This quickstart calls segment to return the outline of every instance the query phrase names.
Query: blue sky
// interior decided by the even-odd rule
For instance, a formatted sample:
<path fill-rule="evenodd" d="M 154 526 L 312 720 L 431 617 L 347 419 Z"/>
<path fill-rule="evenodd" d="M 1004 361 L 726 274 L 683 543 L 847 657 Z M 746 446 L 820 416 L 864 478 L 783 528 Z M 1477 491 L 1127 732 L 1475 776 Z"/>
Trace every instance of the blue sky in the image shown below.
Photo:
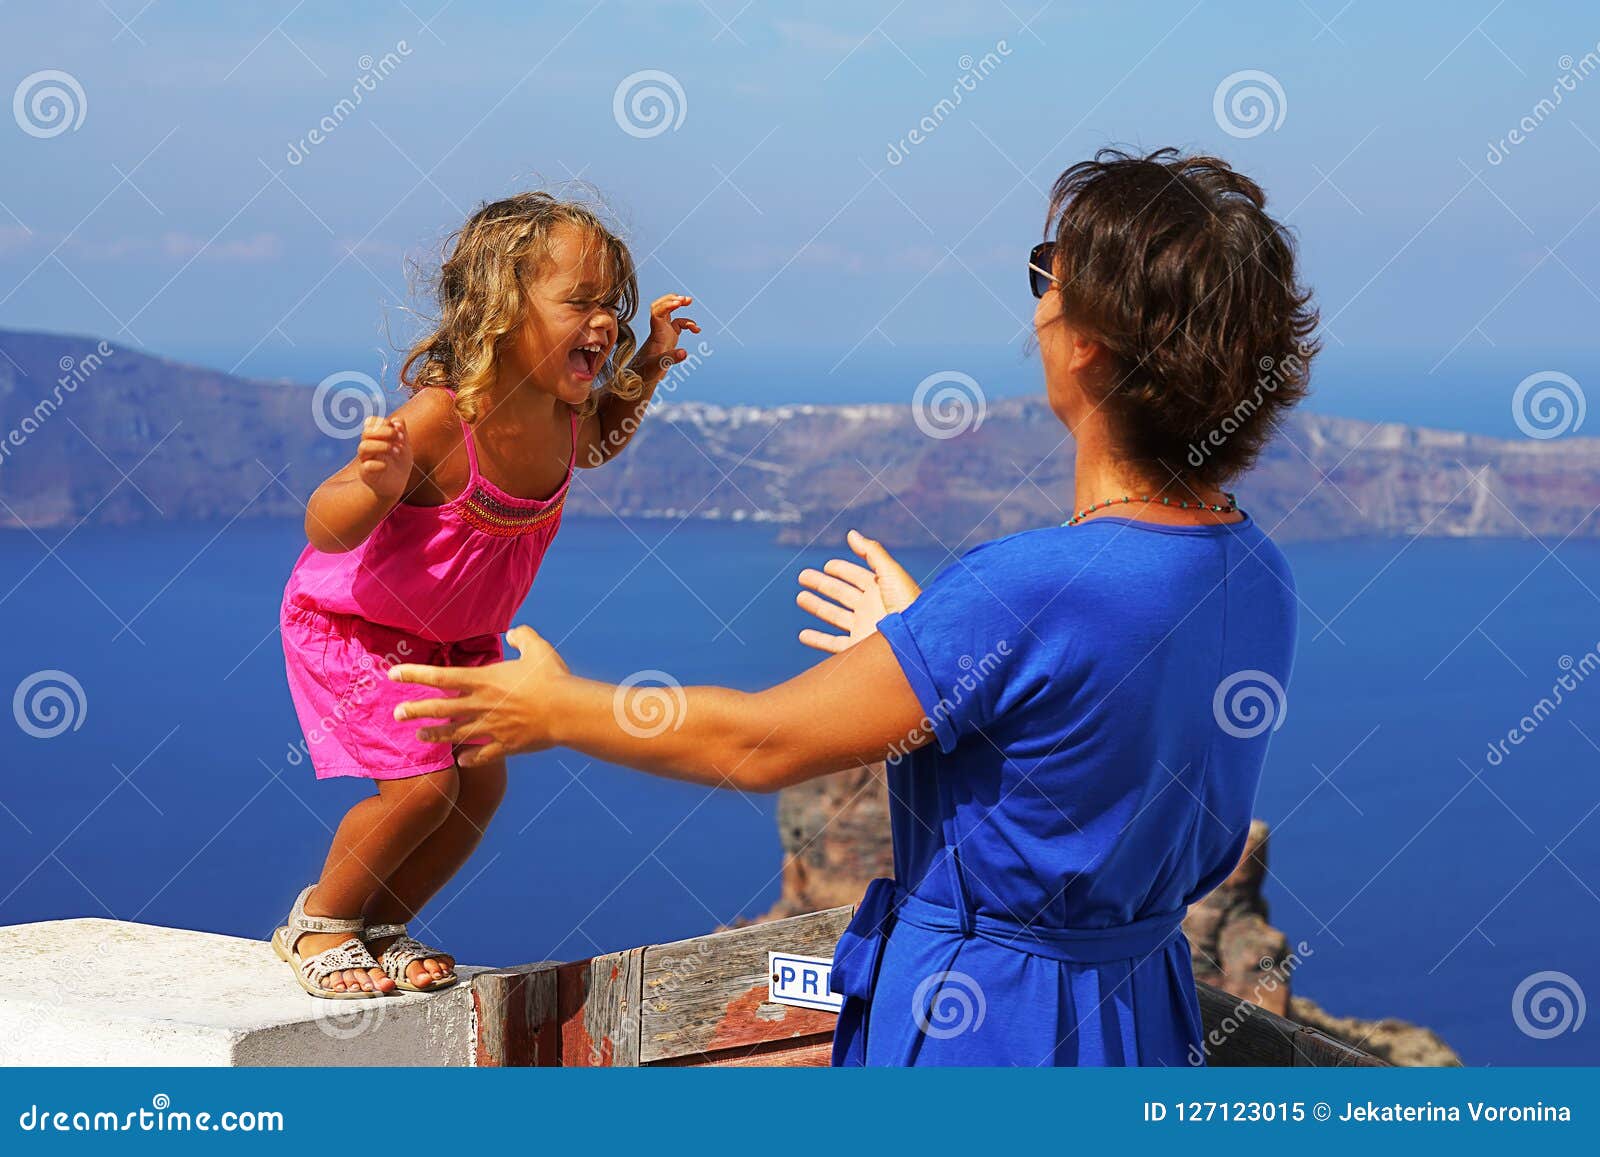
<path fill-rule="evenodd" d="M 1407 382 L 1394 416 L 1447 420 L 1457 382 L 1500 398 L 1527 372 L 1589 369 L 1600 277 L 1600 74 L 1578 75 L 1600 59 L 1600 22 L 1579 3 L 1541 4 L 1538 18 L 1492 0 L 1422 6 L 1319 0 L 1268 6 L 1210 0 L 1144 4 L 934 3 L 743 4 L 741 0 L 524 4 L 409 0 L 325 6 L 288 0 L 222 5 L 136 1 L 4 5 L 4 92 L 46 69 L 67 72 L 81 90 L 82 123 L 63 131 L 27 106 L 0 129 L 0 326 L 87 332 L 242 372 L 316 379 L 407 333 L 405 256 L 425 257 L 478 200 L 578 175 L 604 192 L 643 259 L 644 292 L 690 291 L 724 373 L 717 388 L 758 401 L 796 394 L 795 366 L 823 397 L 888 396 L 917 360 L 964 357 L 1009 389 L 1029 386 L 1023 256 L 1039 235 L 1047 186 L 1060 169 L 1107 143 L 1216 150 L 1261 181 L 1301 236 L 1307 271 L 1323 302 L 1335 390 L 1322 409 L 1371 412 Z M 669 74 L 674 126 L 622 125 L 613 109 L 619 83 L 644 69 Z M 1215 100 L 1226 77 L 1265 72 L 1272 125 L 1224 124 Z M 335 110 L 387 52 L 394 63 L 347 114 Z M 302 146 L 323 117 L 338 122 L 320 143 Z M 936 126 L 907 149 L 908 134 L 927 116 Z M 1506 139 L 1525 117 L 1537 122 L 1519 144 Z"/>

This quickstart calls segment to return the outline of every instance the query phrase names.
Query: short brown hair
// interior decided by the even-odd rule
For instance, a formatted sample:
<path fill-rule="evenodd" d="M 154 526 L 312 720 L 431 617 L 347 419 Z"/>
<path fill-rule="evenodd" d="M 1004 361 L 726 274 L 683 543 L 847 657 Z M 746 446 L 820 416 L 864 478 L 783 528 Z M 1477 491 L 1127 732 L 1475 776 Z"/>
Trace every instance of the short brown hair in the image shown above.
<path fill-rule="evenodd" d="M 1285 227 L 1264 211 L 1266 196 L 1259 185 L 1214 156 L 1187 156 L 1167 147 L 1142 157 L 1109 148 L 1063 172 L 1053 186 L 1046 231 L 1055 226 L 1055 258 L 1064 318 L 1098 340 L 1112 356 L 1115 372 L 1100 402 L 1111 414 L 1117 439 L 1128 456 L 1163 467 L 1178 476 L 1216 485 L 1248 469 L 1289 408 L 1306 396 L 1318 318 L 1310 293 L 1297 279 L 1295 244 Z"/>

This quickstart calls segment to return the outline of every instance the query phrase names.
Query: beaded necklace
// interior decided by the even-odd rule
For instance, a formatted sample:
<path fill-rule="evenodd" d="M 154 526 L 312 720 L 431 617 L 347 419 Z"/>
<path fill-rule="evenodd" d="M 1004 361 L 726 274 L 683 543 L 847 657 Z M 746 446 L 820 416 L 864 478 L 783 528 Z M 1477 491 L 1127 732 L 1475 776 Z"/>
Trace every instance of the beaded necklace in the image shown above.
<path fill-rule="evenodd" d="M 1182 510 L 1207 511 L 1218 514 L 1228 514 L 1237 513 L 1239 509 L 1235 496 L 1229 492 L 1223 492 L 1227 500 L 1227 504 L 1209 504 L 1184 500 L 1173 503 L 1170 497 L 1160 497 L 1159 502 L 1165 506 L 1176 506 Z M 1064 526 L 1076 526 L 1095 511 L 1115 505 L 1132 503 L 1153 504 L 1158 500 L 1147 495 L 1136 497 L 1125 495 L 1119 499 L 1110 499 L 1090 505 L 1062 524 Z"/>

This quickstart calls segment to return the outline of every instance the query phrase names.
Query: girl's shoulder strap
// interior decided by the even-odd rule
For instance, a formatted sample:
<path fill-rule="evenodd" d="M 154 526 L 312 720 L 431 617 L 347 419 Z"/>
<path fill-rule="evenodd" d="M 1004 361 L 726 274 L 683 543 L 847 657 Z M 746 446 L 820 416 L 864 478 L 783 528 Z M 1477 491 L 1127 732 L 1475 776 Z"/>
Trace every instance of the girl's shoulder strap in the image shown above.
<path fill-rule="evenodd" d="M 473 432 L 469 423 L 458 416 L 464 446 L 468 461 L 469 471 L 468 490 L 479 480 L 480 475 Z M 457 393 L 452 387 L 442 386 L 450 395 L 453 400 Z"/>
<path fill-rule="evenodd" d="M 469 485 L 478 482 L 480 475 L 474 437 L 470 424 L 464 420 L 461 420 L 462 437 L 468 460 L 469 470 Z"/>
<path fill-rule="evenodd" d="M 570 439 L 569 460 L 566 475 L 568 484 L 576 470 L 579 439 L 579 428 L 583 420 L 577 408 L 569 406 L 570 430 Z"/>

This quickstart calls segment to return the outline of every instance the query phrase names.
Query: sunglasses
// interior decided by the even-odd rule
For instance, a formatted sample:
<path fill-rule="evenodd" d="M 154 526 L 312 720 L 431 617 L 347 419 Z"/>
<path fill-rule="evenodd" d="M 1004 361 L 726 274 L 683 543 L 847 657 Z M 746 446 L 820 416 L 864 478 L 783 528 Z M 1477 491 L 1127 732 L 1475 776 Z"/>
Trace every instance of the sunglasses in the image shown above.
<path fill-rule="evenodd" d="M 1035 245 L 1031 251 L 1028 260 L 1028 273 L 1031 292 L 1035 298 L 1041 298 L 1057 284 L 1053 273 L 1055 242 L 1047 241 Z"/>

